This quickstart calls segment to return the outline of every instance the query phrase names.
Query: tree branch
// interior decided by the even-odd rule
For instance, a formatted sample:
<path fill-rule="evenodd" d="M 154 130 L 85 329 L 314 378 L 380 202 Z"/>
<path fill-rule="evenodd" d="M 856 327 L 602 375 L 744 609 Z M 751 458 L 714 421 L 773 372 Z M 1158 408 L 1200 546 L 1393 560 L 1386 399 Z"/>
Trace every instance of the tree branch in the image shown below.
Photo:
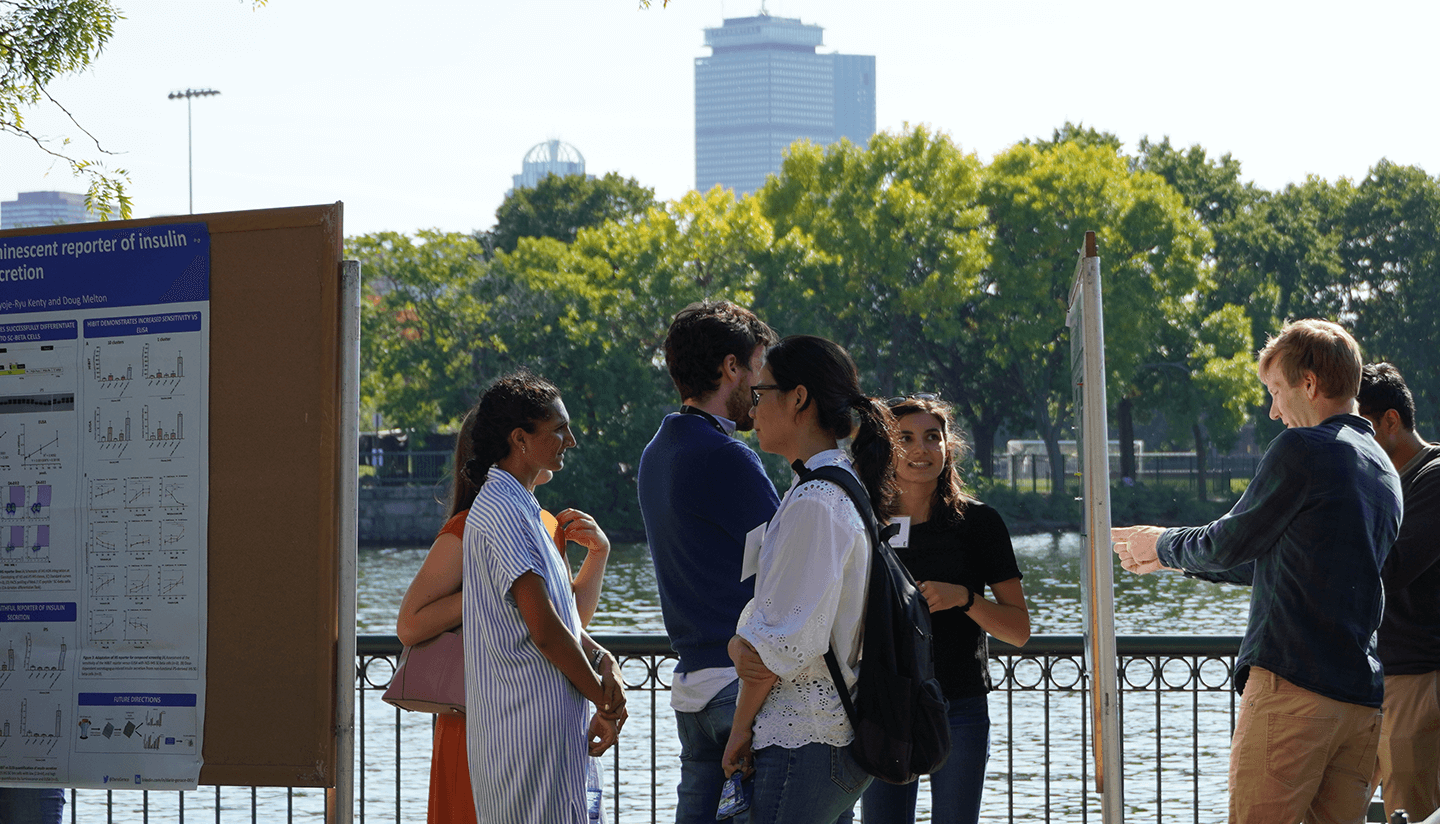
<path fill-rule="evenodd" d="M 116 156 L 122 153 L 107 150 L 103 147 L 98 139 L 82 125 L 68 109 L 51 95 L 48 90 L 42 88 L 42 93 L 47 100 L 61 110 L 74 126 L 86 135 L 94 143 L 97 150 L 108 155 Z"/>

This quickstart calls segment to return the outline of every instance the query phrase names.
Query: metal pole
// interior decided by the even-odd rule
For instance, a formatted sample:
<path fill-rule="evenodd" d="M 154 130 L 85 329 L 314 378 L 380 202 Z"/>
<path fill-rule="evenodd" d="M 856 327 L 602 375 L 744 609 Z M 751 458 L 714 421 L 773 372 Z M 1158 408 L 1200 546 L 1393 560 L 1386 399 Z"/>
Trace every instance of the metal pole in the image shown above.
<path fill-rule="evenodd" d="M 334 822 L 348 824 L 354 820 L 354 773 L 356 682 L 357 534 L 361 274 L 359 261 L 348 260 L 341 263 L 341 368 L 340 485 L 339 494 L 340 528 L 339 637 L 337 647 L 336 755 L 337 760 Z"/>
<path fill-rule="evenodd" d="M 168 94 L 168 99 L 185 99 L 187 106 L 187 138 L 189 209 L 190 214 L 194 214 L 193 199 L 193 116 L 192 101 L 194 97 L 211 96 L 221 94 L 217 91 L 210 89 L 187 89 L 182 92 L 172 92 Z"/>

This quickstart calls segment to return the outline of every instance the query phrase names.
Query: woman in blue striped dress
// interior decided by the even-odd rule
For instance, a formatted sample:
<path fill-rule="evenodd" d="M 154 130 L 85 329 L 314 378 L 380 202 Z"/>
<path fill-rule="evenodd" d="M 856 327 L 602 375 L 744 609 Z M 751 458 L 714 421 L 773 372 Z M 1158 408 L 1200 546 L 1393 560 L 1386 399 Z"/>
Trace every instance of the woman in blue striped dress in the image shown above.
<path fill-rule="evenodd" d="M 561 471 L 565 450 L 575 445 L 566 410 L 554 385 L 522 371 L 500 378 L 486 390 L 479 403 L 468 475 L 479 490 L 467 518 L 463 542 L 464 566 L 463 609 L 466 668 L 468 758 L 478 823 L 583 824 L 600 816 L 598 771 L 592 759 L 613 744 L 625 717 L 624 698 L 615 660 L 582 630 L 567 572 L 540 518 L 541 509 L 529 488 L 541 470 Z"/>

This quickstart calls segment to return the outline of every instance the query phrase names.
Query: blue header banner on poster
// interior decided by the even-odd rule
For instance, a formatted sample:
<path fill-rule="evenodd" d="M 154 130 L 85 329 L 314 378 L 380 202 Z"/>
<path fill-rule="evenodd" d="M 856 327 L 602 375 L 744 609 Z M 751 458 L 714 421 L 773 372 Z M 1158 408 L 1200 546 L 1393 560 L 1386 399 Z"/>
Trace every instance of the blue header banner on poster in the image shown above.
<path fill-rule="evenodd" d="M 78 326 L 75 320 L 58 320 L 56 321 L 38 321 L 22 323 L 0 324 L 0 343 L 33 342 L 52 340 L 77 340 Z"/>
<path fill-rule="evenodd" d="M 81 706 L 167 706 L 196 707 L 197 696 L 193 694 L 161 693 L 79 693 L 77 703 Z"/>
<path fill-rule="evenodd" d="M 77 608 L 75 602 L 42 602 L 40 603 L 0 603 L 0 622 L 76 622 Z"/>
<path fill-rule="evenodd" d="M 115 318 L 97 318 L 84 321 L 86 339 L 97 338 L 115 338 L 139 335 L 149 335 L 196 331 L 200 331 L 202 321 L 200 312 L 180 312 Z"/>
<path fill-rule="evenodd" d="M 187 223 L 63 234 L 53 234 L 0 238 L 0 315 L 209 300 L 210 240 L 205 223 Z"/>

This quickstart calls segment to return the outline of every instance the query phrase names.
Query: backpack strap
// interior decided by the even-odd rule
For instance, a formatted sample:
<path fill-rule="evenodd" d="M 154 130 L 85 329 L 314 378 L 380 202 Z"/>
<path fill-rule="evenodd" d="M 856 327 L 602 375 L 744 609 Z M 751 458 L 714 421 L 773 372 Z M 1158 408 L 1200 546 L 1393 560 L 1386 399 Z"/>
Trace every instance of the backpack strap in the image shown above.
<path fill-rule="evenodd" d="M 807 468 L 798 459 L 792 465 L 802 483 L 812 480 L 822 480 L 831 482 L 844 490 L 858 511 L 870 537 L 872 547 L 881 539 L 868 492 L 854 474 L 838 466 L 831 465 L 819 467 L 813 470 Z"/>
<path fill-rule="evenodd" d="M 812 480 L 828 481 L 840 487 L 852 501 L 866 526 L 872 550 L 872 565 L 878 561 L 879 543 L 897 533 L 899 528 L 897 524 L 889 524 L 882 530 L 878 527 L 868 493 L 858 479 L 851 473 L 837 466 L 823 466 L 811 471 L 801 461 L 797 460 L 791 465 L 802 483 Z M 859 723 L 853 701 L 847 688 L 832 645 L 827 650 L 824 657 L 829 671 L 853 729 L 858 729 Z"/>

